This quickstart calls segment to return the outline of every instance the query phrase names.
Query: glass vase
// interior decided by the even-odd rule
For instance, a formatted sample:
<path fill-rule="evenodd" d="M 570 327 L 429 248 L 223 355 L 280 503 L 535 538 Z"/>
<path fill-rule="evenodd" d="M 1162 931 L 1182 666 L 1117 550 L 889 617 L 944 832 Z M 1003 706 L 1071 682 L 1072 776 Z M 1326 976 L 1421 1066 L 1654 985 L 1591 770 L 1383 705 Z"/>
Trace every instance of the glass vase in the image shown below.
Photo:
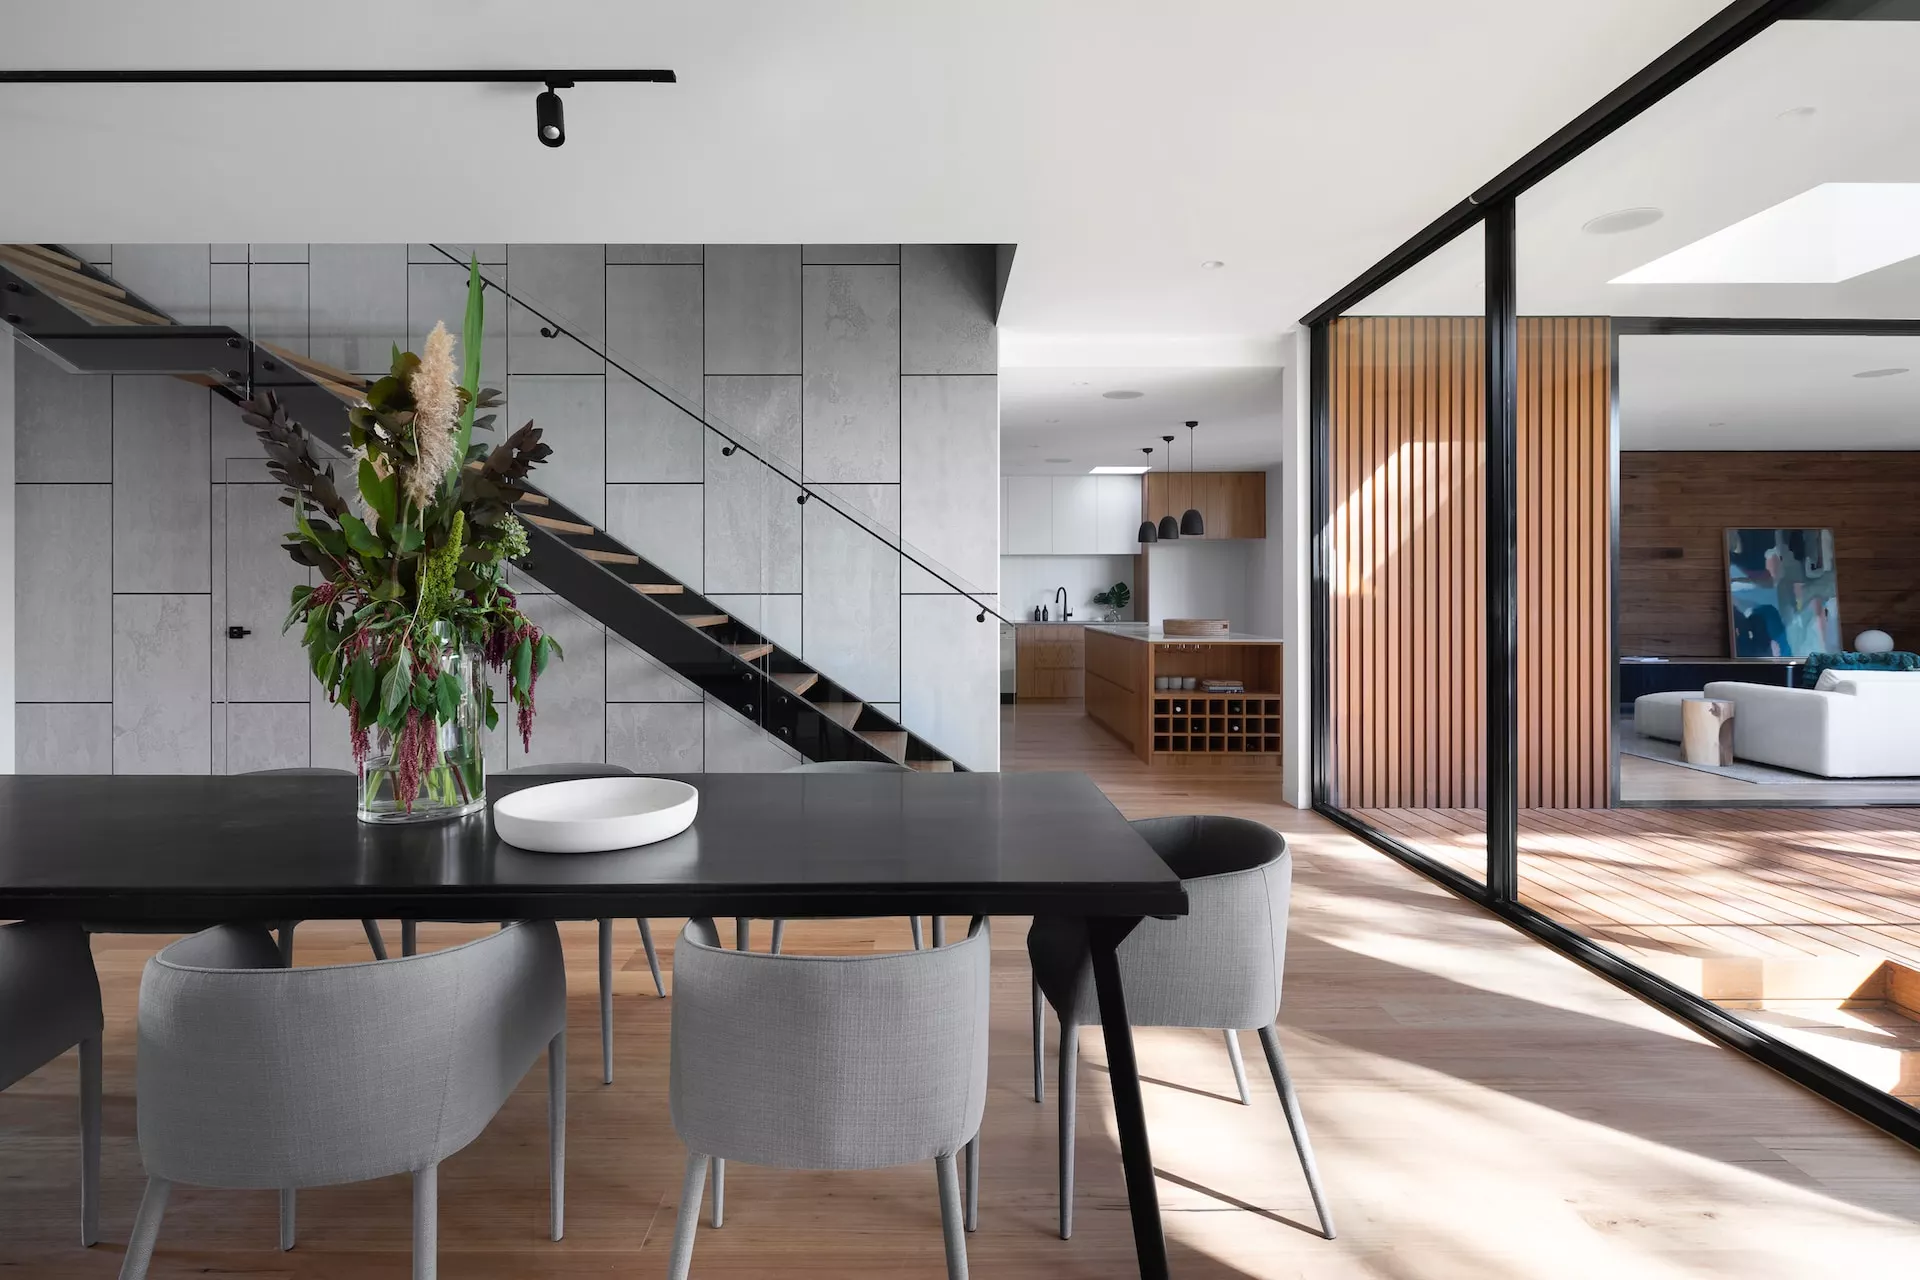
<path fill-rule="evenodd" d="M 453 717 L 434 726 L 437 748 L 433 764 L 421 770 L 417 791 L 409 805 L 401 801 L 397 786 L 399 768 L 393 735 L 376 725 L 370 732 L 370 748 L 359 768 L 358 818 L 367 823 L 427 823 L 456 818 L 482 810 L 486 805 L 482 687 L 485 675 L 479 650 L 461 644 L 448 623 L 435 623 L 432 628 L 439 670 L 454 674 L 462 691 Z"/>

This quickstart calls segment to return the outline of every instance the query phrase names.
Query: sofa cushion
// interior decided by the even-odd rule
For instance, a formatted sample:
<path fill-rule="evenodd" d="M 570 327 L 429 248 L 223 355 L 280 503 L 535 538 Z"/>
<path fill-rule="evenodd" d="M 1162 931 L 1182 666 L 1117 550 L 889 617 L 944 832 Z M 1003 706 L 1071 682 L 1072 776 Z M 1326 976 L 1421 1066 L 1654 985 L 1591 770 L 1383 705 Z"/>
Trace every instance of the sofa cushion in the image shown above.
<path fill-rule="evenodd" d="M 1920 672 L 1829 668 L 1821 673 L 1814 687 L 1818 690 L 1858 692 L 1863 686 L 1877 686 L 1920 689 Z"/>
<path fill-rule="evenodd" d="M 1684 701 L 1704 696 L 1700 690 L 1659 692 L 1636 697 L 1634 709 L 1634 727 L 1641 736 L 1677 742 L 1682 738 L 1682 705 Z"/>

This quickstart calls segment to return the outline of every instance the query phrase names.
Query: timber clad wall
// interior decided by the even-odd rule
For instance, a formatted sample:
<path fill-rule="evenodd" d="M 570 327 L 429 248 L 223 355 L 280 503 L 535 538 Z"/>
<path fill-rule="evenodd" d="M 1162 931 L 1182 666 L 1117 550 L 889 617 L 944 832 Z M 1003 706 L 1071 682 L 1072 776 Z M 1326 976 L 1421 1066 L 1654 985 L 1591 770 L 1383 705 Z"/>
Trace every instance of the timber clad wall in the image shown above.
<path fill-rule="evenodd" d="M 1479 808 L 1485 803 L 1484 324 L 1476 317 L 1351 317 L 1332 324 L 1330 359 L 1334 799 L 1347 808 Z M 1519 487 L 1521 795 L 1522 807 L 1599 807 L 1608 804 L 1609 343 L 1604 319 L 1523 319 L 1519 339 Z"/>
<path fill-rule="evenodd" d="M 1834 531 L 1842 635 L 1848 646 L 1859 631 L 1871 627 L 1887 630 L 1902 650 L 1920 646 L 1920 452 L 1635 452 L 1620 454 L 1620 651 L 1623 655 L 1724 656 L 1729 652 L 1724 530 L 1735 527 L 1826 527 Z"/>

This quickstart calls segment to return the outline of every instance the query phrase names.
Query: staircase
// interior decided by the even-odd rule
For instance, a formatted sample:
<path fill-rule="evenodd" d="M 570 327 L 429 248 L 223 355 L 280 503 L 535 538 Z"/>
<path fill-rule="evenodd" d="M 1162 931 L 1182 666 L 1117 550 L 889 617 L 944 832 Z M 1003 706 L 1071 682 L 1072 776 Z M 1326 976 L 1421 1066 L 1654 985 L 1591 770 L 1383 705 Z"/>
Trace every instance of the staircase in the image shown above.
<path fill-rule="evenodd" d="M 552 497 L 536 490 L 518 504 L 531 552 L 516 567 L 688 681 L 812 761 L 893 761 L 921 771 L 948 772 L 962 768 L 939 749 L 714 604 Z M 165 374 L 205 386 L 238 405 L 262 391 L 271 391 L 320 443 L 345 454 L 347 408 L 365 395 L 367 380 L 219 326 L 182 325 L 57 245 L 0 244 L 0 317 L 72 373 Z M 904 557 L 971 599 L 972 593 L 902 547 Z M 745 442 L 728 438 L 728 454 L 738 450 L 769 467 Z M 799 502 L 823 497 L 794 478 Z M 994 610 L 975 598 L 981 622 Z M 852 518 L 853 526 L 880 538 L 863 520 Z"/>

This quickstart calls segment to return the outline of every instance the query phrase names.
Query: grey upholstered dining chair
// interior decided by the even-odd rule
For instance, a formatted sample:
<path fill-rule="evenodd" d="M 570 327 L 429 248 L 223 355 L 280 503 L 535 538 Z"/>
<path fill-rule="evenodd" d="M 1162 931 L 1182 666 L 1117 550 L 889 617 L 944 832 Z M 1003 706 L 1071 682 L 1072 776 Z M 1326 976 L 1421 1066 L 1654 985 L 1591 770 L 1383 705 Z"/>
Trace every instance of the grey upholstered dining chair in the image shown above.
<path fill-rule="evenodd" d="M 1285 837 L 1258 822 L 1224 816 L 1187 816 L 1137 820 L 1132 825 L 1182 880 L 1189 898 L 1189 915 L 1169 920 L 1144 919 L 1118 948 L 1118 962 L 1131 1025 L 1226 1029 L 1231 1047 L 1235 1030 L 1257 1028 L 1324 1235 L 1333 1239 L 1336 1229 L 1322 1192 L 1310 1141 L 1274 1026 L 1280 1007 L 1292 865 Z M 1084 920 L 1070 917 L 1038 917 L 1028 932 L 1028 949 L 1036 985 L 1059 1014 L 1059 1182 L 1061 1238 L 1071 1236 L 1078 1029 L 1100 1021 Z M 1036 1096 L 1041 1095 L 1041 1019 L 1036 999 L 1034 1026 Z M 1237 1071 L 1245 1101 L 1244 1074 Z"/>
<path fill-rule="evenodd" d="M 886 761 L 856 761 L 810 762 L 780 771 L 789 774 L 888 774 L 910 772 L 908 766 Z M 737 949 L 747 950 L 749 941 L 749 923 L 746 917 L 737 917 L 735 923 Z M 770 951 L 776 955 L 782 951 L 785 919 L 774 918 Z M 920 917 L 909 917 L 914 949 L 919 950 L 924 946 Z M 944 922 L 936 920 L 934 925 L 936 947 L 944 942 Z"/>
<path fill-rule="evenodd" d="M 322 767 L 293 767 L 245 771 L 241 776 L 272 777 L 292 777 L 355 776 L 350 770 Z M 374 957 L 381 960 L 388 959 L 388 952 L 378 922 L 372 919 L 362 919 L 363 928 Z M 294 929 L 298 921 L 285 921 L 278 926 L 279 941 L 284 963 L 290 966 L 292 962 Z M 166 930 L 174 933 L 182 930 Z"/>
<path fill-rule="evenodd" d="M 613 1078 L 612 994 L 613 976 L 614 920 L 601 918 L 598 922 L 598 955 L 603 1083 L 611 1085 Z M 505 776 L 568 775 L 599 777 L 614 776 L 633 776 L 634 771 L 621 766 L 597 762 L 526 765 L 507 770 Z M 664 998 L 665 994 L 661 969 L 649 921 L 641 917 L 637 922 L 643 946 L 657 995 Z"/>
<path fill-rule="evenodd" d="M 81 1150 L 81 1242 L 89 1247 L 99 1239 L 99 1196 L 102 1074 L 101 1045 L 103 1019 L 100 989 L 86 932 L 76 924 L 23 922 L 0 926 L 0 1090 L 15 1083 L 77 1045 L 79 1049 L 79 1079 Z"/>
<path fill-rule="evenodd" d="M 853 957 L 780 956 L 724 949 L 711 919 L 690 920 L 676 946 L 669 1100 L 674 1127 L 690 1150 L 668 1269 L 673 1280 L 687 1277 L 707 1169 L 714 1171 L 714 1226 L 721 1224 L 725 1160 L 809 1170 L 872 1169 L 925 1161 L 935 1162 L 949 1280 L 964 1280 L 967 1269 L 956 1155 L 978 1135 L 984 1108 L 987 1072 L 990 941 L 985 921 L 976 919 L 966 938 L 950 946 L 913 952 Z"/>
<path fill-rule="evenodd" d="M 477 1138 L 544 1050 L 549 1092 L 550 1235 L 558 1240 L 564 1225 L 565 1052 L 565 972 L 557 930 L 551 922 L 515 923 L 475 942 L 413 957 L 335 966 L 285 969 L 270 935 L 259 926 L 222 925 L 172 944 L 148 962 L 140 985 L 137 1135 L 148 1180 L 120 1276 L 138 1280 L 146 1274 L 172 1184 L 281 1190 L 281 1248 L 294 1246 L 294 1189 L 364 1181 L 407 1171 L 413 1176 L 414 1280 L 432 1280 L 437 1264 L 437 1167 Z"/>

